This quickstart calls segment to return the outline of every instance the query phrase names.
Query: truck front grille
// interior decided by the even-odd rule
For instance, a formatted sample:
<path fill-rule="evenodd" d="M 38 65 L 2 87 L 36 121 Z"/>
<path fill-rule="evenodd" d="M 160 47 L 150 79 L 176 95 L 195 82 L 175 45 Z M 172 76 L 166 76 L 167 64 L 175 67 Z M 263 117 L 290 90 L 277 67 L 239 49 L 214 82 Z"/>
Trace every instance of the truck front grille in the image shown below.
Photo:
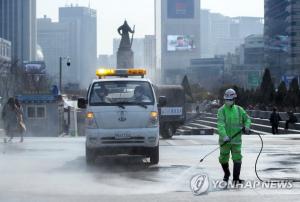
<path fill-rule="evenodd" d="M 142 137 L 133 137 L 121 139 L 117 139 L 114 137 L 104 137 L 100 139 L 103 144 L 121 144 L 134 143 L 138 144 L 140 143 L 144 143 L 144 139 L 146 138 Z"/>

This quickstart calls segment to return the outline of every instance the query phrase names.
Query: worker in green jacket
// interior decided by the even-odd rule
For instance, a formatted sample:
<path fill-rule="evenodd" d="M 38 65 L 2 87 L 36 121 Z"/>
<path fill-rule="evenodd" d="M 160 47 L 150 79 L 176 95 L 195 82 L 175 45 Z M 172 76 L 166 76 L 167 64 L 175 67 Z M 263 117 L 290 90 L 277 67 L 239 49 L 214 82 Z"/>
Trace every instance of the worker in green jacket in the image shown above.
<path fill-rule="evenodd" d="M 242 139 L 241 135 L 242 133 L 242 128 L 246 134 L 250 134 L 250 129 L 251 121 L 247 114 L 243 108 L 235 104 L 235 100 L 237 97 L 235 90 L 231 89 L 225 90 L 224 98 L 225 104 L 219 108 L 218 113 L 218 124 L 219 144 L 221 145 L 226 142 L 228 143 L 220 148 L 220 152 L 219 161 L 222 166 L 224 172 L 224 176 L 223 181 L 228 182 L 230 176 L 229 165 L 229 158 L 231 152 L 232 159 L 234 164 L 233 169 L 233 184 L 239 184 L 244 182 L 240 178 L 240 174 L 242 159 L 241 149 L 242 145 Z M 239 134 L 233 138 L 232 137 L 239 132 Z"/>

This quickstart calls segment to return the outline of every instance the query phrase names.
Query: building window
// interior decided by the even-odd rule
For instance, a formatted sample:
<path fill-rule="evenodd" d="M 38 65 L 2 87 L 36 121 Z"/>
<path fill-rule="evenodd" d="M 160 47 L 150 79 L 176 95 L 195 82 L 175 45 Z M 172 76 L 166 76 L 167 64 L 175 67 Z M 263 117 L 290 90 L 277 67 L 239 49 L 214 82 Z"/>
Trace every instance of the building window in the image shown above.
<path fill-rule="evenodd" d="M 37 118 L 45 118 L 45 107 L 37 107 Z"/>
<path fill-rule="evenodd" d="M 31 119 L 42 119 L 46 118 L 46 107 L 44 106 L 28 106 L 27 109 L 27 117 Z"/>
<path fill-rule="evenodd" d="M 27 107 L 27 117 L 30 118 L 35 118 L 35 107 Z"/>

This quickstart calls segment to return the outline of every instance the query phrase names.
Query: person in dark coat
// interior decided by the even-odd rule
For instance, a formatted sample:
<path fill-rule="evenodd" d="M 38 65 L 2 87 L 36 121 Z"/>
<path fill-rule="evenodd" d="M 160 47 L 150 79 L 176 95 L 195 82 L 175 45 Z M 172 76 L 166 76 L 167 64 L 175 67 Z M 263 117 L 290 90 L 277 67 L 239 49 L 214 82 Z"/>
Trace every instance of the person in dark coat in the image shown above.
<path fill-rule="evenodd" d="M 6 134 L 9 138 L 8 142 L 11 142 L 13 138 L 16 134 L 21 133 L 21 140 L 19 141 L 23 142 L 23 138 L 22 134 L 25 126 L 23 122 L 22 111 L 20 107 L 17 105 L 20 103 L 16 102 L 15 98 L 11 97 L 12 98 L 9 98 L 7 102 L 4 106 L 2 112 L 2 118 L 4 122 L 4 127 Z"/>
<path fill-rule="evenodd" d="M 16 111 L 18 122 L 18 126 L 17 133 L 21 134 L 20 135 L 20 142 L 23 142 L 24 138 L 23 139 L 24 133 L 26 130 L 26 128 L 23 117 L 24 117 L 23 110 L 23 109 L 18 99 L 16 98 L 15 97 Z"/>
<path fill-rule="evenodd" d="M 282 120 L 278 112 L 277 111 L 277 107 L 276 109 L 274 106 L 273 111 L 270 116 L 270 121 L 272 128 L 272 133 L 274 134 L 278 134 L 278 127 L 281 120 Z"/>
<path fill-rule="evenodd" d="M 285 129 L 288 130 L 289 126 L 289 124 L 294 124 L 299 120 L 297 118 L 292 111 L 287 112 L 288 115 L 288 119 L 285 124 Z"/>

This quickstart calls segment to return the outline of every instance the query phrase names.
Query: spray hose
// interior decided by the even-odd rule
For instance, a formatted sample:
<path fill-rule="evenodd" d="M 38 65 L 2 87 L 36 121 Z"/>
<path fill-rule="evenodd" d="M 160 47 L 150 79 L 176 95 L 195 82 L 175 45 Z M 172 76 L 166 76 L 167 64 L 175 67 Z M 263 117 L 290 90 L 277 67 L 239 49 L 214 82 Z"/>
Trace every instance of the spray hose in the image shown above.
<path fill-rule="evenodd" d="M 260 134 L 258 133 L 253 133 L 253 131 L 249 131 L 253 134 L 257 134 L 260 139 L 261 143 L 261 147 L 255 162 L 255 173 L 258 180 L 262 182 L 271 183 L 282 183 L 284 181 L 300 182 L 300 179 L 294 178 L 286 179 L 288 178 L 274 179 L 264 180 L 258 175 L 257 168 L 258 161 L 262 152 L 264 147 L 264 143 L 262 138 Z M 203 162 L 205 158 L 212 154 L 213 153 L 218 150 L 225 145 L 231 142 L 229 141 L 230 142 L 225 142 L 207 154 L 201 159 L 199 163 Z M 232 136 L 231 140 L 233 139 L 244 131 L 243 129 L 241 130 Z"/>
<path fill-rule="evenodd" d="M 203 157 L 200 161 L 200 163 L 204 161 L 204 159 L 213 153 L 221 148 L 225 145 L 231 142 L 229 141 L 230 142 L 225 142 L 210 152 Z M 242 133 L 243 130 L 241 130 L 239 131 L 231 137 L 231 140 L 235 138 L 237 136 Z"/>
<path fill-rule="evenodd" d="M 255 173 L 258 180 L 262 182 L 278 183 L 282 183 L 282 181 L 283 181 L 300 182 L 300 179 L 293 178 L 287 179 L 288 178 L 274 179 L 264 180 L 260 178 L 259 174 L 258 176 L 257 167 L 258 161 L 262 152 L 264 147 L 264 143 L 262 138 L 260 134 L 258 133 L 252 133 L 257 135 L 260 139 L 261 143 L 261 147 L 255 162 Z"/>

